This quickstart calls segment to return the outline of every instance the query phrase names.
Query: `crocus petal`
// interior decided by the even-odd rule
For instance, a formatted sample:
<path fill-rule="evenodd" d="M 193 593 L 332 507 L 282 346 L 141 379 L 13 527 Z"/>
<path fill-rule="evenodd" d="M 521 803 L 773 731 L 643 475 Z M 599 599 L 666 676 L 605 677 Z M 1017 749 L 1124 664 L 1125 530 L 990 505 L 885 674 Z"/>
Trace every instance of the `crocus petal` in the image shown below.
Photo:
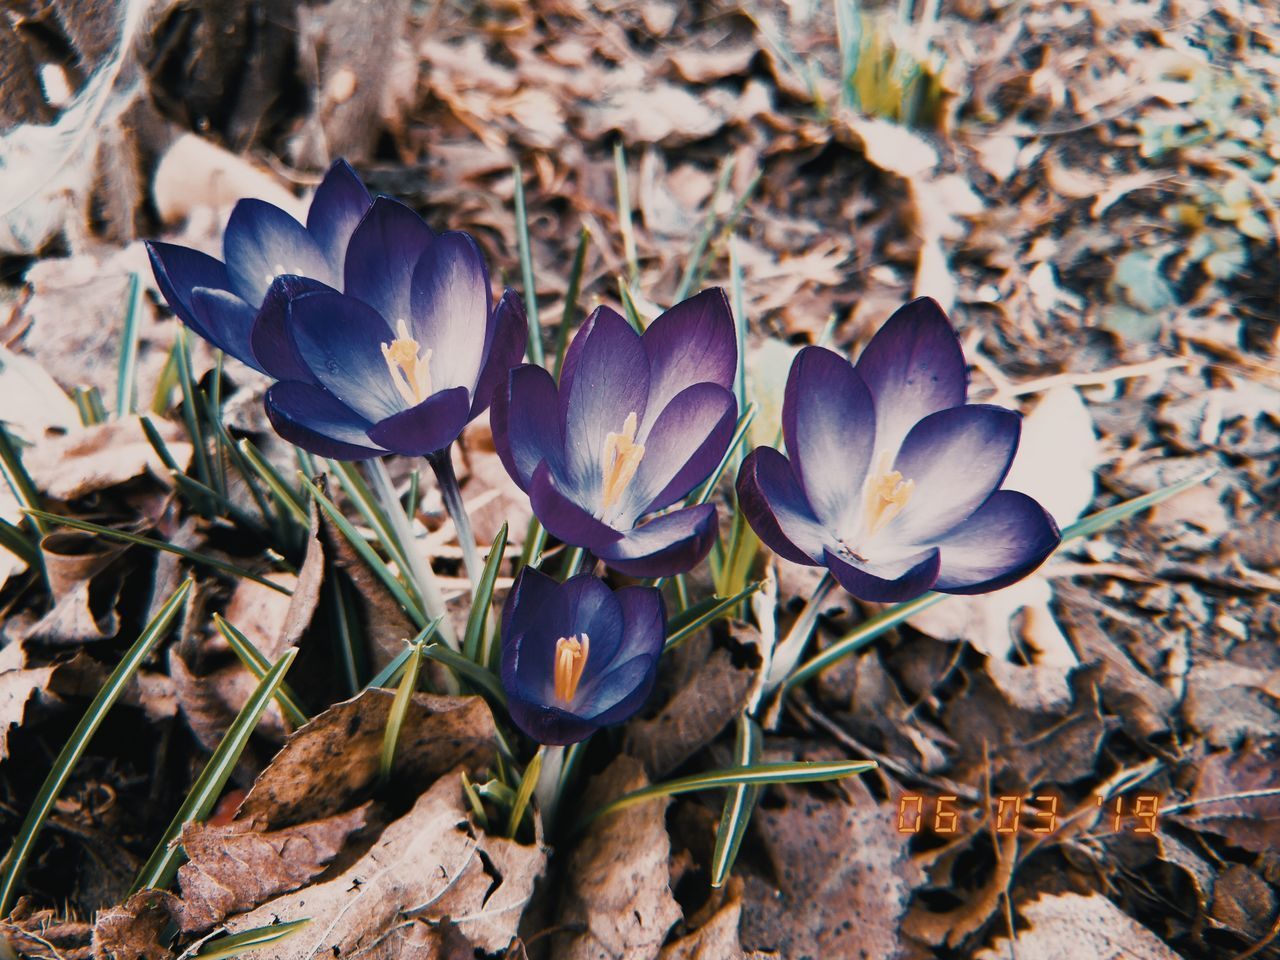
<path fill-rule="evenodd" d="M 192 313 L 189 296 L 194 288 L 230 289 L 230 281 L 225 265 L 220 261 L 197 250 L 173 244 L 147 240 L 145 244 L 157 283 L 171 310 L 201 337 L 207 336 Z"/>
<path fill-rule="evenodd" d="M 581 678 L 580 692 L 585 690 L 595 678 L 608 671 L 614 663 L 623 639 L 625 621 L 623 607 L 611 589 L 600 579 L 590 574 L 579 574 L 564 582 L 561 592 L 569 604 L 568 620 L 564 628 L 567 632 L 557 631 L 557 637 L 585 633 L 590 638 L 589 653 Z M 582 709 L 580 699 L 574 698 L 573 713 L 589 715 L 589 711 Z"/>
<path fill-rule="evenodd" d="M 249 338 L 256 311 L 236 295 L 227 290 L 201 287 L 192 289 L 190 301 L 192 312 L 199 324 L 203 337 L 215 346 L 261 372 L 266 372 L 254 357 Z"/>
<path fill-rule="evenodd" d="M 995 493 L 970 517 L 937 541 L 941 554 L 941 566 L 935 589 L 948 593 L 971 594 L 992 591 L 1021 579 L 1041 564 L 1061 542 L 1061 536 L 1054 521 L 1035 500 L 1023 493 L 1003 490 Z"/>
<path fill-rule="evenodd" d="M 443 449 L 457 438 L 468 421 L 469 399 L 467 390 L 461 386 L 437 392 L 418 404 L 375 423 L 369 430 L 370 439 L 389 450 L 407 456 L 425 456 Z"/>
<path fill-rule="evenodd" d="M 283 380 L 268 389 L 265 399 L 266 414 L 273 427 L 282 438 L 316 455 L 339 460 L 361 460 L 379 456 L 386 452 L 373 446 L 366 433 L 369 423 L 326 391 L 312 384 Z"/>
<path fill-rule="evenodd" d="M 307 229 L 326 257 L 332 277 L 342 277 L 347 247 L 354 230 L 372 203 L 372 198 L 356 173 L 345 160 L 339 159 L 333 163 L 315 193 L 307 214 Z"/>
<path fill-rule="evenodd" d="M 918 298 L 899 308 L 875 335 L 859 357 L 856 369 L 874 396 L 877 420 L 877 451 L 896 450 L 902 439 L 915 423 L 932 413 L 965 403 L 968 379 L 966 365 L 958 337 L 941 307 L 931 298 Z"/>
<path fill-rule="evenodd" d="M 832 540 L 832 535 L 817 519 L 786 458 L 772 447 L 758 447 L 744 459 L 737 478 L 737 490 L 739 505 L 754 532 L 776 554 L 793 562 L 809 565 L 821 565 L 825 545 Z"/>
<path fill-rule="evenodd" d="M 623 612 L 624 624 L 621 643 L 612 659 L 618 663 L 645 654 L 656 656 L 661 653 L 666 640 L 666 618 L 665 605 L 660 591 L 654 587 L 632 586 L 619 589 L 615 593 Z"/>
<path fill-rule="evenodd" d="M 593 311 L 575 333 L 566 350 L 559 376 L 560 404 L 560 417 L 563 422 L 567 418 L 568 402 L 579 359 L 586 344 L 589 340 L 598 318 L 609 314 L 624 323 L 628 322 L 608 306 L 600 305 Z"/>
<path fill-rule="evenodd" d="M 411 310 L 411 286 L 415 267 L 425 251 L 435 240 L 435 234 L 415 212 L 400 202 L 386 197 L 377 197 L 353 233 L 348 246 L 344 269 L 344 292 L 358 298 L 376 309 L 394 329 L 399 318 L 409 321 Z"/>
<path fill-rule="evenodd" d="M 624 720 L 640 708 L 652 690 L 656 676 L 657 657 L 653 655 L 641 655 L 614 667 L 581 692 L 575 703 L 574 712 L 589 719 L 598 726 L 604 726 Z"/>
<path fill-rule="evenodd" d="M 650 363 L 650 383 L 648 403 L 649 421 L 654 420 L 671 400 L 693 384 L 704 382 L 715 383 L 727 390 L 732 390 L 737 364 L 737 335 L 728 299 L 722 288 L 710 288 L 673 306 L 650 324 L 643 335 L 643 345 Z"/>
<path fill-rule="evenodd" d="M 639 421 L 644 417 L 649 380 L 648 362 L 638 334 L 617 314 L 601 312 L 590 329 L 589 338 L 582 349 L 570 387 L 564 425 L 566 472 L 574 486 L 598 491 L 603 483 L 602 456 L 607 434 L 621 431 L 629 414 L 635 412 Z M 589 504 L 593 510 L 597 503 L 594 498 Z"/>
<path fill-rule="evenodd" d="M 862 491 L 875 443 L 875 408 L 870 392 L 848 361 L 835 352 L 819 347 L 806 347 L 797 354 L 790 369 L 784 395 L 783 432 L 792 467 L 817 517 L 829 528 L 853 536 L 862 510 Z"/>
<path fill-rule="evenodd" d="M 559 421 L 555 414 L 557 403 L 556 387 L 550 373 L 538 365 L 526 364 L 510 371 L 505 387 L 495 393 L 490 414 L 490 421 L 495 448 L 508 473 L 522 490 L 529 491 L 533 475 L 539 464 L 546 460 L 557 474 L 563 461 L 563 443 Z"/>
<path fill-rule="evenodd" d="M 934 413 L 917 423 L 906 436 L 893 467 L 914 484 L 909 502 L 881 534 L 886 540 L 902 543 L 929 543 L 971 515 L 1000 485 L 1016 453 L 1021 425 L 1020 414 L 1002 407 L 978 404 L 955 407 Z"/>
<path fill-rule="evenodd" d="M 265 373 L 282 380 L 314 381 L 313 375 L 302 359 L 291 333 L 291 302 L 307 293 L 324 292 L 337 292 L 323 283 L 309 278 L 282 274 L 274 280 L 264 299 L 250 332 L 250 346 Z"/>
<path fill-rule="evenodd" d="M 523 732 L 538 743 L 550 745 L 566 745 L 580 741 L 591 735 L 599 726 L 592 721 L 580 718 L 562 710 L 536 703 L 526 701 L 521 698 L 508 696 L 508 708 L 512 719 Z"/>
<path fill-rule="evenodd" d="M 892 564 L 864 564 L 847 561 L 828 549 L 824 554 L 824 564 L 845 590 L 854 596 L 866 601 L 894 603 L 912 599 L 931 589 L 938 578 L 940 562 L 940 550 L 932 548 Z"/>
<path fill-rule="evenodd" d="M 660 515 L 629 531 L 615 542 L 592 551 L 611 568 L 628 575 L 638 577 L 668 576 L 688 571 L 707 556 L 718 533 L 716 505 L 708 503 Z"/>
<path fill-rule="evenodd" d="M 364 302 L 343 294 L 320 292 L 304 295 L 292 301 L 290 312 L 290 329 L 300 357 L 317 381 L 341 400 L 370 421 L 377 422 L 405 409 L 408 405 L 397 389 L 381 351 L 382 344 L 392 342 L 394 335 L 382 317 Z"/>
<path fill-rule="evenodd" d="M 282 274 L 303 275 L 335 286 L 337 278 L 331 271 L 326 257 L 307 230 L 286 212 L 267 202 L 252 198 L 240 200 L 234 207 L 224 235 L 224 255 L 232 290 L 256 310 L 275 277 Z"/>
<path fill-rule="evenodd" d="M 622 534 L 598 520 L 561 492 L 553 478 L 549 465 L 545 461 L 536 468 L 528 491 L 533 511 L 547 531 L 566 543 L 583 547 L 600 556 L 600 550 L 621 539 Z"/>
<path fill-rule="evenodd" d="M 484 260 L 474 240 L 464 232 L 451 232 L 440 235 L 427 249 L 413 269 L 408 324 L 412 335 L 423 348 L 433 350 L 430 365 L 433 384 L 437 390 L 463 385 L 470 391 L 475 388 L 483 358 L 484 330 L 490 316 L 490 287 Z M 383 313 L 388 317 L 398 317 L 402 314 Z"/>
<path fill-rule="evenodd" d="M 508 372 L 522 362 L 527 342 L 527 318 L 522 300 L 514 290 L 507 288 L 500 299 L 489 323 L 483 363 L 472 394 L 471 417 L 476 417 L 491 403 L 496 393 L 506 380 Z M 551 417 L 555 408 L 554 399 L 552 405 L 546 408 L 546 416 Z"/>
<path fill-rule="evenodd" d="M 662 509 L 681 499 L 710 475 L 722 458 L 734 429 L 737 410 L 734 395 L 715 383 L 700 383 L 685 389 L 667 405 L 647 435 L 640 437 L 646 451 L 619 507 L 626 526 L 632 525 L 638 516 Z"/>
<path fill-rule="evenodd" d="M 541 608 L 556 594 L 560 586 L 560 582 L 531 566 L 522 566 L 503 606 L 502 619 L 502 632 L 504 636 L 510 631 L 523 634 L 541 618 Z"/>

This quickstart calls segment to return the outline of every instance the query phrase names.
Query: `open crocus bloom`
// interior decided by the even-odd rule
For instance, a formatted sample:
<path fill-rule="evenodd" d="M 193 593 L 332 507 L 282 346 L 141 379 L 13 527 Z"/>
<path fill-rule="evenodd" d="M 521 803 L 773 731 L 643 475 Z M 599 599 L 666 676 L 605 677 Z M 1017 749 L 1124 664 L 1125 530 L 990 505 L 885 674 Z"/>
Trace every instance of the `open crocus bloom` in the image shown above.
<path fill-rule="evenodd" d="M 528 735 L 542 744 L 562 745 L 580 741 L 599 728 L 625 721 L 642 707 L 653 687 L 658 663 L 665 640 L 665 610 L 659 590 L 648 587 L 626 587 L 614 592 L 600 579 L 584 573 L 562 583 L 525 566 L 517 578 L 503 611 L 502 681 L 513 721 Z"/>
<path fill-rule="evenodd" d="M 334 459 L 364 459 L 389 452 L 424 457 L 448 447 L 470 420 L 486 409 L 498 385 L 523 355 L 527 322 L 519 296 L 509 289 L 493 308 L 487 268 L 472 237 L 456 231 L 435 236 L 415 214 L 406 220 L 401 206 L 377 201 L 357 231 L 371 230 L 377 241 L 357 247 L 354 239 L 346 264 L 346 293 L 300 286 L 280 298 L 280 311 L 263 310 L 251 334 L 255 352 L 266 373 L 280 380 L 266 392 L 266 411 L 280 436 L 309 451 Z M 277 281 L 277 290 L 290 282 L 289 277 Z"/>
<path fill-rule="evenodd" d="M 567 353 L 558 387 L 548 372 L 531 364 L 514 369 L 495 397 L 491 416 L 495 445 L 509 474 L 529 495 L 536 516 L 550 533 L 567 543 L 583 547 L 620 572 L 636 576 L 664 576 L 686 571 L 706 556 L 716 535 L 716 506 L 705 504 L 659 513 L 684 498 L 716 468 L 726 449 L 738 414 L 731 389 L 738 357 L 734 324 L 724 292 L 713 288 L 670 308 L 640 335 L 612 309 L 598 308 L 575 337 Z"/>
<path fill-rule="evenodd" d="M 179 245 L 150 241 L 146 244 L 158 286 L 172 310 L 193 331 L 218 348 L 265 373 L 250 344 L 251 329 L 278 275 L 306 277 L 312 285 L 341 289 L 349 243 L 373 201 L 360 179 L 344 160 L 334 162 L 314 195 L 305 226 L 277 206 L 254 198 L 238 201 L 229 219 L 223 238 L 224 261 Z"/>
<path fill-rule="evenodd" d="M 957 594 L 989 592 L 1020 579 L 1044 561 L 1062 539 L 1054 521 L 1036 501 L 1023 493 L 999 489 L 1018 447 L 1020 414 L 994 405 L 966 404 L 967 369 L 957 336 L 939 305 L 923 297 L 901 307 L 877 333 L 854 366 L 837 353 L 816 346 L 803 349 L 792 363 L 784 396 L 783 431 L 788 457 L 767 446 L 755 449 L 744 461 L 736 483 L 741 507 L 754 530 L 776 554 L 798 563 L 825 566 L 849 593 L 869 601 L 899 602 L 931 589 Z"/>

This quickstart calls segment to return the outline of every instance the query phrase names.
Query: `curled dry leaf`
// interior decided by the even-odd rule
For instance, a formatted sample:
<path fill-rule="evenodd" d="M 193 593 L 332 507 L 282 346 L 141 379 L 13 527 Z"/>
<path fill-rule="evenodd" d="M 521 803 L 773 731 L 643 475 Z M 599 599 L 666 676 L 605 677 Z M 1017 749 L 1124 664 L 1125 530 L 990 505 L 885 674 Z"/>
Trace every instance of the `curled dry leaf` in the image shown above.
<path fill-rule="evenodd" d="M 55 599 L 53 607 L 25 633 L 24 637 L 37 638 L 52 644 L 75 644 L 115 636 L 119 625 L 115 607 L 124 573 L 116 563 L 126 549 L 123 545 L 105 541 L 94 535 L 68 530 L 56 530 L 43 538 L 40 545 L 50 596 Z"/>
<path fill-rule="evenodd" d="M 329 880 L 277 898 L 229 922 L 232 933 L 269 924 L 312 918 L 311 927 L 275 947 L 272 960 L 305 960 L 316 955 L 391 960 L 411 955 L 424 960 L 444 960 L 449 957 L 439 925 L 447 916 L 474 945 L 490 953 L 506 949 L 514 938 L 519 919 L 545 866 L 545 854 L 539 846 L 524 846 L 480 833 L 468 820 L 459 773 L 441 776 L 404 816 L 391 823 L 368 851 L 348 869 Z"/>
<path fill-rule="evenodd" d="M 621 957 L 649 960 L 657 956 L 671 927 L 683 915 L 669 887 L 670 838 L 665 823 L 666 798 L 659 798 L 597 819 L 574 850 L 566 869 L 567 887 L 562 895 L 558 924 L 563 929 L 575 932 L 558 934 L 552 947 L 556 960 L 610 960 Z M 590 785 L 580 809 L 590 811 L 614 798 L 649 785 L 639 761 L 622 754 Z"/>
<path fill-rule="evenodd" d="M 251 909 L 273 897 L 299 888 L 318 875 L 339 852 L 350 835 L 366 826 L 369 803 L 344 813 L 275 831 L 263 831 L 253 823 L 240 820 L 224 825 L 192 822 L 183 826 L 181 843 L 189 861 L 179 869 L 178 878 L 183 900 L 174 906 L 174 914 L 185 934 L 207 930 L 230 915 Z"/>
<path fill-rule="evenodd" d="M 0 761 L 8 757 L 8 738 L 11 728 L 24 724 L 28 704 L 49 689 L 53 675 L 60 668 L 56 665 L 28 668 L 24 667 L 25 659 L 20 642 L 14 641 L 0 651 Z"/>
<path fill-rule="evenodd" d="M 122 904 L 102 910 L 97 915 L 93 929 L 93 955 L 96 960 L 115 960 L 120 957 L 132 960 L 171 960 L 173 954 L 165 944 L 165 932 L 170 924 L 170 914 L 175 898 L 167 892 L 151 889 L 137 892 Z"/>
<path fill-rule="evenodd" d="M 1129 917 L 1104 896 L 1069 893 L 1045 897 L 1020 907 L 1018 912 L 1030 923 L 1030 928 L 1019 932 L 1011 945 L 1007 940 L 976 954 L 976 960 L 1006 960 L 1013 955 L 1022 960 L 1072 960 L 1085 956 L 1099 960 L 1177 960 L 1177 955 L 1150 931 Z"/>
<path fill-rule="evenodd" d="M 259 821 L 276 828 L 329 817 L 364 799 L 376 780 L 384 732 L 394 692 L 375 687 L 330 708 L 296 731 L 259 777 L 239 810 L 239 819 Z M 494 763 L 496 730 L 490 710 L 481 697 L 449 697 L 418 693 L 411 700 L 402 724 L 391 777 L 405 793 L 416 794 L 446 772 L 461 765 L 474 776 Z"/>
<path fill-rule="evenodd" d="M 724 901 L 707 920 L 690 933 L 664 947 L 657 960 L 740 960 L 744 956 L 739 936 L 742 911 L 742 881 L 735 877 L 727 884 L 727 895 Z"/>

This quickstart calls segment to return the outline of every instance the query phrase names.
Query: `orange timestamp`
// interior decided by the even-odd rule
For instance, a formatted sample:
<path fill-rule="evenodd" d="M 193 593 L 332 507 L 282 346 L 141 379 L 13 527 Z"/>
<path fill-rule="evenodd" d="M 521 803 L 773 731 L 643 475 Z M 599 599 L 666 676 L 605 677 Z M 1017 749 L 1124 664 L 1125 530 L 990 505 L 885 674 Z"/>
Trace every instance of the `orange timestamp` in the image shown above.
<path fill-rule="evenodd" d="M 1016 833 L 1023 829 L 1039 834 L 1051 834 L 1057 830 L 1061 822 L 1060 811 L 1062 800 L 1058 795 L 1045 794 L 1028 796 L 1017 795 L 993 797 L 992 815 L 995 833 Z M 960 818 L 965 811 L 957 808 L 960 799 L 954 795 L 941 795 L 930 797 L 920 794 L 903 794 L 898 801 L 897 832 L 906 834 L 919 833 L 928 826 L 936 834 L 954 834 L 960 831 Z M 1156 794 L 1138 794 L 1131 797 L 1119 795 L 1113 798 L 1095 797 L 1096 803 L 1104 812 L 1104 823 L 1109 822 L 1112 833 L 1128 829 L 1137 834 L 1155 834 L 1159 828 L 1160 796 Z"/>

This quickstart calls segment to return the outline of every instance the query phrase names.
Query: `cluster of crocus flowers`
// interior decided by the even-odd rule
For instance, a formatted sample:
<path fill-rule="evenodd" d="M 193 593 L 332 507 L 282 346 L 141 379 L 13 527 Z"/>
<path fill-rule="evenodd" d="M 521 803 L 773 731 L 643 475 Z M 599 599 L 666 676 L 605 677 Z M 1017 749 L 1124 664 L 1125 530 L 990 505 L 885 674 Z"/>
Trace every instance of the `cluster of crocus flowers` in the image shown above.
<path fill-rule="evenodd" d="M 1023 493 L 1000 489 L 1018 447 L 1020 415 L 995 405 L 966 403 L 968 370 L 956 334 L 937 302 L 923 297 L 899 309 L 874 336 L 855 364 L 828 349 L 807 346 L 794 359 L 785 390 L 782 424 L 787 456 L 769 447 L 756 448 L 744 461 L 737 480 L 740 507 L 760 539 L 780 556 L 798 563 L 825 567 L 848 592 L 867 601 L 905 601 L 930 590 L 961 594 L 988 592 L 1018 580 L 1043 562 L 1062 539 L 1054 521 L 1035 500 Z"/>

